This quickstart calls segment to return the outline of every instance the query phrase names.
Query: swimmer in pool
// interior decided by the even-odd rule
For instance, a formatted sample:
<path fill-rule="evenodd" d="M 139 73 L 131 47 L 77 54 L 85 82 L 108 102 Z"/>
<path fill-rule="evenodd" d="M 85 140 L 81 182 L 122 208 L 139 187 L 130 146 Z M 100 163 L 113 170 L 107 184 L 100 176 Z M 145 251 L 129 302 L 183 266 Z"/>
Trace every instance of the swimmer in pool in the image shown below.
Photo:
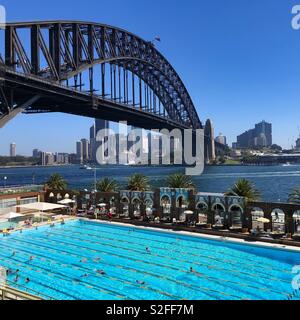
<path fill-rule="evenodd" d="M 34 260 L 34 256 L 30 256 L 30 261 L 33 261 Z"/>
<path fill-rule="evenodd" d="M 98 262 L 102 259 L 98 257 L 96 258 L 94 258 L 93 260 L 94 262 Z"/>
<path fill-rule="evenodd" d="M 80 260 L 80 263 L 86 263 L 87 262 L 87 258 L 84 258 Z"/>
<path fill-rule="evenodd" d="M 26 278 L 26 283 L 29 283 L 30 281 L 30 279 L 28 278 Z"/>
<path fill-rule="evenodd" d="M 82 278 L 86 278 L 90 276 L 88 274 L 84 274 L 80 277 Z"/>
<path fill-rule="evenodd" d="M 147 247 L 146 250 L 147 253 L 151 254 L 151 250 Z"/>
<path fill-rule="evenodd" d="M 190 270 L 190 272 L 196 274 L 196 275 L 200 275 L 200 273 L 196 271 L 191 267 Z"/>
<path fill-rule="evenodd" d="M 14 282 L 18 282 L 19 278 L 19 275 L 17 274 L 14 280 Z"/>
<path fill-rule="evenodd" d="M 137 280 L 136 283 L 140 285 L 144 285 L 146 283 L 143 281 Z"/>
<path fill-rule="evenodd" d="M 16 251 L 13 251 L 12 256 L 13 258 L 16 254 Z"/>
<path fill-rule="evenodd" d="M 6 272 L 7 277 L 8 276 L 13 273 L 11 269 L 7 269 Z"/>
<path fill-rule="evenodd" d="M 101 275 L 106 275 L 105 271 L 101 270 L 97 270 L 96 272 Z"/>

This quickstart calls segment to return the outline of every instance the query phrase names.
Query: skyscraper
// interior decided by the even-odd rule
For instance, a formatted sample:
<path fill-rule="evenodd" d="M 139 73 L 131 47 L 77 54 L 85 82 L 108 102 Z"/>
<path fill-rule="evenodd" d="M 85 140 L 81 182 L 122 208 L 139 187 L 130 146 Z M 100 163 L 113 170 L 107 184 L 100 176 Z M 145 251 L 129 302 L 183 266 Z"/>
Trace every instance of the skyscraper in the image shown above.
<path fill-rule="evenodd" d="M 16 144 L 15 143 L 11 143 L 10 146 L 10 157 L 16 157 Z"/>
<path fill-rule="evenodd" d="M 82 156 L 83 162 L 85 162 L 89 161 L 90 157 L 89 158 L 90 152 L 90 145 L 89 140 L 85 139 L 83 139 L 81 140 L 82 146 Z"/>
<path fill-rule="evenodd" d="M 255 125 L 255 128 L 247 131 L 237 137 L 237 146 L 240 148 L 266 147 L 270 147 L 273 144 L 272 139 L 272 124 L 263 121 Z"/>
<path fill-rule="evenodd" d="M 81 164 L 83 163 L 83 150 L 82 141 L 77 141 L 76 144 L 76 148 L 77 162 Z"/>
<path fill-rule="evenodd" d="M 272 144 L 272 124 L 265 122 L 267 121 L 263 121 L 255 125 L 255 135 L 259 140 L 260 145 L 257 146 L 263 146 L 270 147 Z"/>
<path fill-rule="evenodd" d="M 101 141 L 96 141 L 97 137 L 97 134 L 102 130 L 108 130 L 110 127 L 109 121 L 104 120 L 100 119 L 95 119 L 95 123 L 90 129 L 90 152 L 91 160 L 96 163 L 97 161 L 96 156 L 97 150 L 102 143 Z"/>
<path fill-rule="evenodd" d="M 90 128 L 90 140 L 89 153 L 89 157 L 92 161 L 93 159 L 93 151 L 95 148 L 96 141 L 95 124 Z"/>
<path fill-rule="evenodd" d="M 41 151 L 37 149 L 34 149 L 32 153 L 32 157 L 35 158 L 39 158 L 40 156 Z"/>

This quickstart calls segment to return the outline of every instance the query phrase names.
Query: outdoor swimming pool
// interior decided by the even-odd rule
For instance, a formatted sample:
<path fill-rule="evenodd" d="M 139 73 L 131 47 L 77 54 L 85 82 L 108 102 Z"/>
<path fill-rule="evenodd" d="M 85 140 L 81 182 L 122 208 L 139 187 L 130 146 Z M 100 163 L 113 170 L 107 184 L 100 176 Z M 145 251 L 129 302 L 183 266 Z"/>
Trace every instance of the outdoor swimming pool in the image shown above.
<path fill-rule="evenodd" d="M 1 222 L 0 220 L 0 229 L 1 231 L 5 229 L 13 228 L 17 227 L 18 223 L 14 222 L 8 222 L 10 221 L 5 222 Z"/>
<path fill-rule="evenodd" d="M 15 233 L 7 237 L 0 237 L 0 266 L 14 270 L 19 269 L 19 281 L 14 283 L 15 275 L 10 275 L 8 280 L 16 287 L 32 293 L 39 292 L 46 298 L 69 300 L 120 300 L 139 299 L 176 300 L 180 299 L 213 300 L 267 299 L 284 300 L 294 291 L 291 284 L 293 278 L 292 269 L 294 265 L 300 264 L 300 253 L 283 250 L 269 249 L 167 233 L 78 220 L 74 220 L 51 228 L 47 226 Z M 105 275 L 98 274 L 96 270 L 105 270 Z M 189 272 L 191 267 L 199 273 L 196 274 Z M 296 294 L 293 299 L 300 299 L 300 294 Z M 30 282 L 26 284 L 26 278 L 30 278 Z M 138 285 L 137 280 L 145 283 Z M 148 246 L 150 253 L 145 250 Z M 31 255 L 35 258 L 30 261 Z"/>

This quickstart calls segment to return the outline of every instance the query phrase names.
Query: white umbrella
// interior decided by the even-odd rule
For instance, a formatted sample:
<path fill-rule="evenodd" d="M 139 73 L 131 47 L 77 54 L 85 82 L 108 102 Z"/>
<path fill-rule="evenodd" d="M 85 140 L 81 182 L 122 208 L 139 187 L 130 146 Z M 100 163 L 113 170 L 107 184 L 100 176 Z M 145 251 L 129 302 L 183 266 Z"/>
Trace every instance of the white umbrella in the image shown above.
<path fill-rule="evenodd" d="M 75 203 L 75 201 L 70 199 L 65 199 L 60 201 L 57 203 L 62 204 L 66 204 L 67 205 L 68 204 Z"/>
<path fill-rule="evenodd" d="M 256 220 L 257 222 L 266 223 L 264 224 L 270 223 L 270 220 L 262 217 L 263 218 L 259 218 Z"/>
<path fill-rule="evenodd" d="M 98 204 L 99 207 L 103 207 L 102 208 L 107 206 L 107 204 L 103 203 Z"/>
<path fill-rule="evenodd" d="M 183 214 L 190 215 L 194 214 L 194 212 L 189 210 L 188 210 L 183 212 L 185 213 Z"/>
<path fill-rule="evenodd" d="M 17 213 L 11 212 L 2 216 L 1 217 L 1 218 L 11 220 L 9 219 L 19 218 L 17 217 L 21 217 L 24 215 Z"/>
<path fill-rule="evenodd" d="M 25 209 L 35 211 L 39 211 L 43 213 L 46 211 L 49 211 L 59 209 L 67 209 L 68 207 L 64 205 L 58 204 L 54 204 L 43 202 L 35 202 L 37 203 L 33 203 L 22 205 L 17 206 L 17 208 Z M 42 217 L 43 219 L 43 214 Z"/>

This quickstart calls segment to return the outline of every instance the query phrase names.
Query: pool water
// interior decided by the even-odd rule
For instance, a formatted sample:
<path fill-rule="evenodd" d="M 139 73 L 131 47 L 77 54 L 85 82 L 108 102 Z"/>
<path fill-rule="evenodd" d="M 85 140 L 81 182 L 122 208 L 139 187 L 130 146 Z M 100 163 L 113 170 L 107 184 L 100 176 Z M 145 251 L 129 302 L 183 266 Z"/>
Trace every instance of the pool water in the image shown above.
<path fill-rule="evenodd" d="M 11 228 L 16 228 L 18 225 L 18 223 L 14 222 L 0 222 L 0 231 Z"/>
<path fill-rule="evenodd" d="M 300 294 L 292 289 L 292 280 L 295 276 L 292 272 L 293 267 L 300 264 L 300 253 L 284 250 L 267 249 L 259 247 L 205 239 L 177 234 L 126 227 L 79 220 L 75 220 L 51 228 L 47 226 L 15 233 L 7 237 L 0 237 L 0 266 L 14 271 L 19 269 L 19 280 L 15 282 L 15 274 L 9 275 L 8 280 L 11 285 L 34 294 L 38 292 L 46 299 L 71 300 L 179 300 L 183 299 L 194 300 L 240 300 L 244 299 L 259 300 L 287 300 L 294 291 L 293 300 L 300 300 Z M 103 269 L 104 276 L 96 272 Z M 190 273 L 191 266 L 197 273 Z M 26 284 L 26 277 L 31 280 Z M 34 259 L 30 260 L 31 255 Z"/>

